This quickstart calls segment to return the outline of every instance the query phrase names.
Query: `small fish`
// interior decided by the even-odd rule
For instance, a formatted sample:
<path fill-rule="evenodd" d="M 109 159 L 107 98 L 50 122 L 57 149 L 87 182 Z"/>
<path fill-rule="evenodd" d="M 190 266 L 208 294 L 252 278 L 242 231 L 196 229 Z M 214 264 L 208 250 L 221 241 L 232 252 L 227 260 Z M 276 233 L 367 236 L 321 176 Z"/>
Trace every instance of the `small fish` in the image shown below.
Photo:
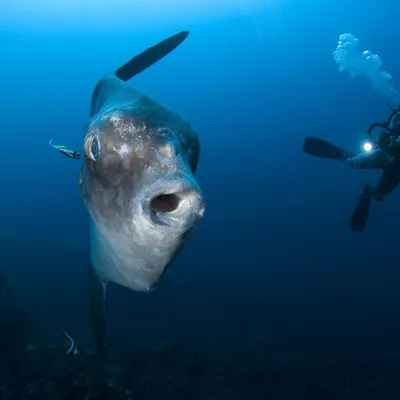
<path fill-rule="evenodd" d="M 73 159 L 80 159 L 80 154 L 77 152 L 67 148 L 63 145 L 58 145 L 52 144 L 52 140 L 53 140 L 52 138 L 49 142 L 50 147 L 51 146 L 66 156 Z"/>
<path fill-rule="evenodd" d="M 73 356 L 80 353 L 79 352 L 77 345 L 76 345 L 74 340 L 62 329 L 63 332 L 67 338 L 68 342 L 67 346 L 64 350 L 65 354 Z"/>

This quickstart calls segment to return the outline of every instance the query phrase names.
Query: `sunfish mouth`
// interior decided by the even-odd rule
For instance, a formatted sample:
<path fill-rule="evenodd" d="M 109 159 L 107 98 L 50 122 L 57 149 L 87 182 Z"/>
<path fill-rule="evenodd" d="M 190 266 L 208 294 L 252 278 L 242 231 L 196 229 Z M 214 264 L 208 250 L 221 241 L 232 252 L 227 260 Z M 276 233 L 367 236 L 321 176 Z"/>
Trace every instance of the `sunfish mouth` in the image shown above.
<path fill-rule="evenodd" d="M 193 225 L 203 217 L 205 209 L 204 199 L 200 189 L 192 185 L 178 182 L 169 184 L 155 191 L 149 196 L 150 200 L 145 202 L 145 207 L 154 223 L 164 225 L 175 225 L 179 223 L 186 225 Z"/>

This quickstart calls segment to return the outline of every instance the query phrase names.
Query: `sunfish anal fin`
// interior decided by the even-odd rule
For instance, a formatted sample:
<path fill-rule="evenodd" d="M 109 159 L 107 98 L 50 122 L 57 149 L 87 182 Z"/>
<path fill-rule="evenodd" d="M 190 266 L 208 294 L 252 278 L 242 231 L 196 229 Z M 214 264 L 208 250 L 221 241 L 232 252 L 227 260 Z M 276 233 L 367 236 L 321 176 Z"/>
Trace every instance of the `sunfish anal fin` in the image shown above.
<path fill-rule="evenodd" d="M 88 278 L 90 302 L 90 308 L 92 331 L 95 348 L 97 349 L 98 355 L 103 362 L 105 358 L 106 327 L 106 299 L 107 283 L 99 278 L 91 265 L 89 271 Z"/>

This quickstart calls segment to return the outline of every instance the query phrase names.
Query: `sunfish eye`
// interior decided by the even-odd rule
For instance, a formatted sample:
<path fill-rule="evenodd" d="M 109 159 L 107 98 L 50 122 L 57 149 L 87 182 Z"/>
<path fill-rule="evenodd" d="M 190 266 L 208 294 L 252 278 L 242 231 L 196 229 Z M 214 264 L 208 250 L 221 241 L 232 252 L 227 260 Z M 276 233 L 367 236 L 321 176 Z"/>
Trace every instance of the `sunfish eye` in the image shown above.
<path fill-rule="evenodd" d="M 95 135 L 91 134 L 86 137 L 84 148 L 86 154 L 92 161 L 96 161 L 99 156 L 100 152 L 100 147 L 98 139 Z"/>

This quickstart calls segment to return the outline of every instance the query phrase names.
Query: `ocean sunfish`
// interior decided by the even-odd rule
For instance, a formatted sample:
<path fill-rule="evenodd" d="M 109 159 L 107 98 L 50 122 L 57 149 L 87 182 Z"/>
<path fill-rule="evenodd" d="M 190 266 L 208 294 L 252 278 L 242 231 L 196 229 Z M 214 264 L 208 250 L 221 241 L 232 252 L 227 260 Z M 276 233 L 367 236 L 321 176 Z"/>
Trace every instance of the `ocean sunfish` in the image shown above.
<path fill-rule="evenodd" d="M 187 121 L 139 91 L 128 85 L 127 81 L 164 57 L 184 41 L 190 32 L 183 31 L 164 40 L 133 58 L 113 73 L 106 75 L 97 83 L 92 96 L 90 118 L 86 126 L 83 147 L 83 161 L 79 179 L 81 197 L 90 215 L 90 254 L 89 283 L 93 337 L 100 359 L 105 358 L 106 312 L 106 289 L 109 281 L 134 290 L 147 292 L 153 289 L 180 248 L 186 242 L 189 233 L 203 217 L 205 206 L 203 195 L 194 175 L 198 165 L 200 146 L 198 136 Z"/>

